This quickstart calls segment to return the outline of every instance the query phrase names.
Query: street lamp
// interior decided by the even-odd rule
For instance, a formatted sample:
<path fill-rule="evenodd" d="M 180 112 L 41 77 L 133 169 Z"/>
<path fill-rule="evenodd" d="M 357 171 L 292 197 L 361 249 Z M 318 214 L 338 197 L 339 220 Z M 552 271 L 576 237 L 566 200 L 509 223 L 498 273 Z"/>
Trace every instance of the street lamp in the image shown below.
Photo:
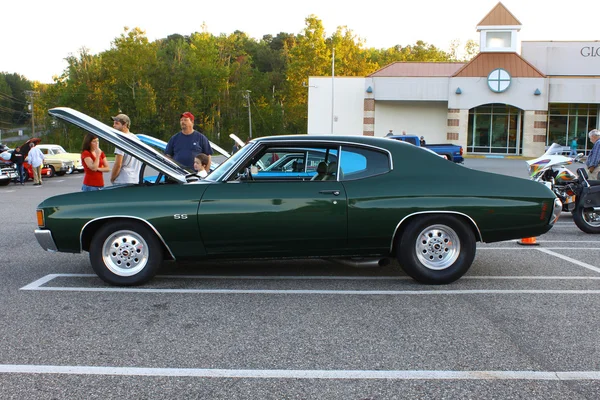
<path fill-rule="evenodd" d="M 252 139 L 252 129 L 251 114 L 250 99 L 250 95 L 251 91 L 250 90 L 246 90 L 246 94 L 244 95 L 245 99 L 246 97 L 248 110 L 249 126 L 249 139 Z"/>

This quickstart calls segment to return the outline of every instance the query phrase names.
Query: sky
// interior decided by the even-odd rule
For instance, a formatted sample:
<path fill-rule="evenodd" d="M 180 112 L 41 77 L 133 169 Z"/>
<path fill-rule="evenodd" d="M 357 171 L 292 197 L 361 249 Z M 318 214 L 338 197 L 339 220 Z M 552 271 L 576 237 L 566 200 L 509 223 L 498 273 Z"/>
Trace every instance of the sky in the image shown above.
<path fill-rule="evenodd" d="M 0 72 L 17 73 L 33 81 L 52 83 L 53 77 L 61 74 L 67 66 L 66 57 L 77 54 L 84 46 L 94 55 L 109 49 L 113 41 L 124 32 L 124 27 L 138 27 L 145 31 L 149 40 L 153 41 L 175 33 L 185 35 L 202 31 L 202 24 L 213 35 L 230 34 L 239 29 L 259 41 L 266 34 L 276 35 L 280 32 L 302 34 L 307 16 L 314 15 L 322 22 L 328 37 L 340 26 L 345 26 L 357 36 L 365 40 L 366 47 L 387 48 L 397 45 L 405 46 L 414 44 L 420 40 L 447 51 L 452 40 L 459 40 L 462 46 L 469 39 L 479 41 L 476 25 L 498 4 L 498 0 L 455 0 L 451 1 L 425 0 L 411 1 L 383 0 L 365 3 L 367 7 L 359 7 L 360 2 L 333 0 L 253 0 L 194 1 L 108 0 L 91 2 L 78 0 L 30 0 L 26 2 L 3 2 L 0 14 Z M 600 40 L 600 1 L 594 0 L 502 0 L 503 5 L 523 24 L 520 35 L 522 41 L 551 40 L 556 41 L 585 41 Z"/>

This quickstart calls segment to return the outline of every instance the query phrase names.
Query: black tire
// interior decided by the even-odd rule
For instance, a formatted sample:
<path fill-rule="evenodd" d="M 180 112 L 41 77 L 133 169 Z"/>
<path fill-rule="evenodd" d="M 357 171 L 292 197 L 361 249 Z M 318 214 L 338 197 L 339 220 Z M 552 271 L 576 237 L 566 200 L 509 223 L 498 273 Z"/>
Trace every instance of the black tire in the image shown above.
<path fill-rule="evenodd" d="M 28 181 L 30 178 L 29 174 L 28 173 L 27 169 L 24 169 L 23 174 L 23 181 L 24 183 Z"/>
<path fill-rule="evenodd" d="M 398 239 L 397 248 L 397 259 L 404 272 L 419 282 L 429 284 L 448 284 L 462 277 L 469 269 L 474 259 L 476 247 L 476 241 L 474 233 L 467 224 L 455 216 L 447 215 L 425 215 L 412 220 Z"/>
<path fill-rule="evenodd" d="M 91 242 L 89 255 L 91 264 L 94 271 L 101 279 L 108 283 L 119 286 L 130 286 L 143 284 L 154 277 L 163 260 L 163 249 L 156 235 L 143 223 L 135 221 L 115 221 L 102 226 L 94 235 Z"/>
<path fill-rule="evenodd" d="M 49 172 L 47 173 L 47 177 L 52 177 L 56 176 L 56 172 L 54 167 L 50 165 L 49 168 Z"/>
<path fill-rule="evenodd" d="M 2 179 L 4 180 L 0 180 L 0 186 L 6 186 L 10 184 L 11 180 L 12 179 Z"/>
<path fill-rule="evenodd" d="M 593 208 L 585 208 L 578 205 L 573 212 L 573 220 L 578 228 L 585 233 L 596 234 L 600 233 L 600 213 L 594 212 Z"/>

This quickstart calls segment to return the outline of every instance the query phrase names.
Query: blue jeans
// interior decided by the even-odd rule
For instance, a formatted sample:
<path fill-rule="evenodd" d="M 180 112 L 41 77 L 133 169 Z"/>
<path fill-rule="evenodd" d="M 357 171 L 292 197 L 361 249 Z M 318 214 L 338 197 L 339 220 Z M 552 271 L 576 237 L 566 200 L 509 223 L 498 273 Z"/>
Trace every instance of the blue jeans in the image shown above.
<path fill-rule="evenodd" d="M 83 184 L 82 187 L 82 191 L 86 192 L 102 190 L 103 189 L 102 187 L 90 186 Z"/>
<path fill-rule="evenodd" d="M 23 183 L 24 173 L 24 169 L 23 164 L 16 164 L 17 168 L 16 167 L 18 174 L 18 181 L 19 183 Z"/>

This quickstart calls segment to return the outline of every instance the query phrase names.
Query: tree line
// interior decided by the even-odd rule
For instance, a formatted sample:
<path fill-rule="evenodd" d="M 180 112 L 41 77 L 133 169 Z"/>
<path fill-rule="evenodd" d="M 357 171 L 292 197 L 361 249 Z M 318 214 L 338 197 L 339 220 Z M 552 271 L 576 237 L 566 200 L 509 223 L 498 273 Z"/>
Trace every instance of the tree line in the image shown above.
<path fill-rule="evenodd" d="M 327 37 L 321 20 L 312 15 L 305 19 L 305 29 L 299 34 L 282 33 L 264 36 L 258 41 L 240 31 L 216 36 L 207 32 L 206 27 L 188 36 L 176 34 L 151 42 L 140 28 L 124 28 L 124 32 L 113 41 L 110 49 L 95 55 L 84 48 L 66 59 L 68 65 L 60 76 L 55 76 L 53 85 L 30 82 L 17 74 L 0 74 L 0 129 L 25 123 L 31 117 L 26 106 L 30 99 L 23 93 L 34 92 L 34 113 L 36 136 L 43 135 L 45 142 L 61 143 L 65 148 L 75 151 L 80 147 L 82 136 L 75 133 L 76 128 L 52 121 L 46 112 L 48 108 L 60 106 L 70 107 L 110 124 L 110 116 L 123 112 L 131 117 L 133 132 L 148 134 L 167 141 L 179 129 L 179 115 L 187 110 L 196 116 L 195 124 L 212 140 L 226 147 L 232 143 L 228 136 L 232 132 L 244 139 L 249 135 L 248 105 L 251 109 L 253 137 L 280 134 L 306 133 L 308 90 L 303 84 L 311 76 L 331 76 L 332 49 L 335 49 L 335 76 L 365 76 L 395 61 L 465 61 L 477 54 L 474 41 L 466 42 L 463 58 L 457 56 L 459 41 L 452 42 L 450 51 L 446 52 L 421 41 L 404 47 L 399 45 L 387 49 L 365 48 L 364 41 L 345 26 L 338 27 L 332 35 Z"/>

